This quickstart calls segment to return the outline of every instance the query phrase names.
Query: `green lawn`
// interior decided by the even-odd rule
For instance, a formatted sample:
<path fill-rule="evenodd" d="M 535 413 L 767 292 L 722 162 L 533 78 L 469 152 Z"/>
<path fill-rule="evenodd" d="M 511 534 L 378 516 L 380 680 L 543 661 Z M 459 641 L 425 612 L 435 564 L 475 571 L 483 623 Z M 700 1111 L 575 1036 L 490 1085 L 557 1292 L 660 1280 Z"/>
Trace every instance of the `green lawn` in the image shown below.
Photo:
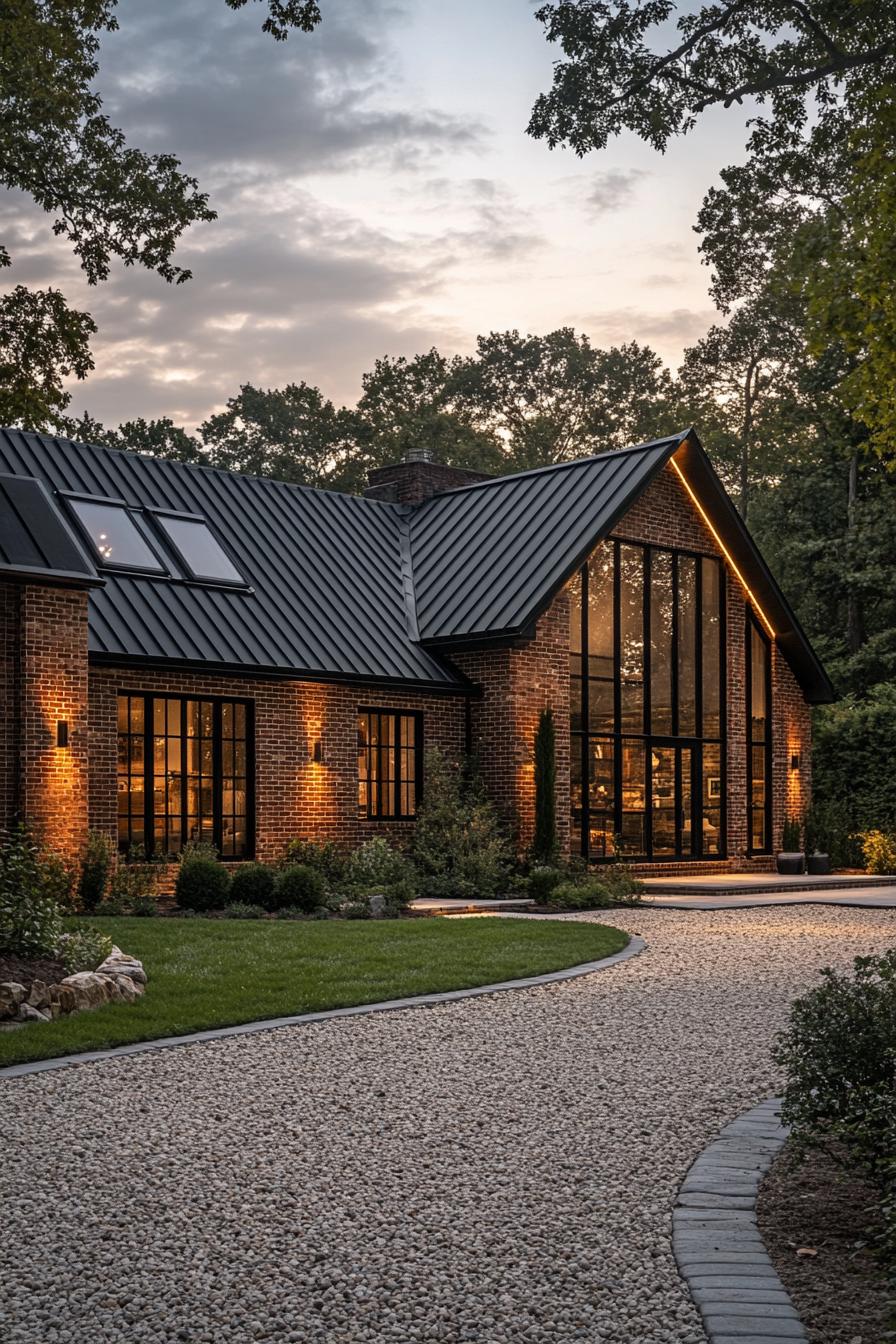
<path fill-rule="evenodd" d="M 46 1024 L 33 1024 L 0 1034 L 0 1066 L 261 1019 L 479 985 L 555 970 L 612 954 L 628 943 L 627 934 L 601 925 L 575 922 L 456 917 L 376 922 L 226 921 L 124 918 L 98 920 L 119 947 L 143 960 L 149 979 L 146 995 L 135 1005 L 111 1005 Z"/>

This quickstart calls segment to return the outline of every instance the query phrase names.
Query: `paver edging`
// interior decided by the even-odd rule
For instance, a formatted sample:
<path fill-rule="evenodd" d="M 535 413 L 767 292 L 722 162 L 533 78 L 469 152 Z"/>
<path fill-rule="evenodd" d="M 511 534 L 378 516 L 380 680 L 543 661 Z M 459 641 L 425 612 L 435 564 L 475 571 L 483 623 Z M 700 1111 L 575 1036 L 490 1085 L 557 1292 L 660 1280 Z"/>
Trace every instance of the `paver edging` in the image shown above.
<path fill-rule="evenodd" d="M 511 990 L 536 988 L 566 981 L 609 968 L 647 950 L 647 943 L 640 936 L 632 934 L 624 948 L 606 957 L 544 974 L 486 985 L 419 995 L 392 1000 L 263 1020 L 123 1045 L 106 1049 L 34 1061 L 0 1068 L 0 1080 L 22 1077 L 80 1064 L 93 1063 L 148 1051 L 176 1047 L 291 1026 L 304 1025 L 347 1017 L 412 1008 L 427 1007 Z"/>
<path fill-rule="evenodd" d="M 697 1158 L 683 1180 L 673 1212 L 672 1248 L 678 1267 L 701 1314 L 710 1344 L 784 1344 L 784 1340 L 808 1342 L 808 1335 L 772 1263 L 760 1233 L 756 1216 L 756 1201 L 761 1181 L 790 1132 L 779 1121 L 781 1098 L 771 1098 L 734 1119 Z"/>

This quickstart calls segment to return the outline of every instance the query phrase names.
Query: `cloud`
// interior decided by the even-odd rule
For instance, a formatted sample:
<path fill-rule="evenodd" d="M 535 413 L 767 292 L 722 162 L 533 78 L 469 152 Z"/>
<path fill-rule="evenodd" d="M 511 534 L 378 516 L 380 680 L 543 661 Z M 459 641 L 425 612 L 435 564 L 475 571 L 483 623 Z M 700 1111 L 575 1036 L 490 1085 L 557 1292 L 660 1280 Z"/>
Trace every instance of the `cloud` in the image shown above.
<path fill-rule="evenodd" d="M 637 183 L 648 175 L 644 169 L 608 169 L 596 172 L 591 178 L 589 190 L 585 200 L 586 209 L 592 217 L 619 210 L 631 204 L 635 197 Z"/>
<path fill-rule="evenodd" d="M 711 307 L 700 309 L 677 307 L 655 313 L 631 307 L 623 307 L 589 314 L 581 321 L 600 343 L 616 343 L 632 341 L 658 345 L 663 349 L 681 348 L 703 336 L 718 315 Z"/>

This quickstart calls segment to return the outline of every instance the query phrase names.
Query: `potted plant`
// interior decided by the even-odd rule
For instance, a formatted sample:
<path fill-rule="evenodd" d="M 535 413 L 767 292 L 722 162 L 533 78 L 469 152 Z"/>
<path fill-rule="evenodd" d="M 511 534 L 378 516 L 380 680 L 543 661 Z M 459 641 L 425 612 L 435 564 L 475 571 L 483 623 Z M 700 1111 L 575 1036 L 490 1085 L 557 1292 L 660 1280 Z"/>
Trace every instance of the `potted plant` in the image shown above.
<path fill-rule="evenodd" d="M 776 864 L 777 872 L 782 875 L 798 875 L 804 873 L 805 853 L 800 849 L 801 837 L 801 829 L 799 819 L 792 816 L 785 821 L 782 831 L 782 850 L 776 855 Z"/>
<path fill-rule="evenodd" d="M 826 827 L 823 815 L 821 817 L 814 806 L 809 809 L 805 818 L 805 846 L 807 858 L 807 873 L 814 875 L 826 875 L 831 873 L 831 860 Z"/>

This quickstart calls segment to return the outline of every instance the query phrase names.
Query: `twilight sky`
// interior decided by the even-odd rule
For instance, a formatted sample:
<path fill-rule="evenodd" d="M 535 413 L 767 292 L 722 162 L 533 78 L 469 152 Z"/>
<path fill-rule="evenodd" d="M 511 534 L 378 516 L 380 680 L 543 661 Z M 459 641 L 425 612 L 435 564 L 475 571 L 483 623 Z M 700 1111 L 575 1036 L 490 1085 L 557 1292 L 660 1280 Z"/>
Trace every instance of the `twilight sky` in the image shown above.
<path fill-rule="evenodd" d="M 470 352 L 477 333 L 514 327 L 540 333 L 569 323 L 602 345 L 634 339 L 651 344 L 672 364 L 713 318 L 692 226 L 703 195 L 720 167 L 742 156 L 743 116 L 719 112 L 662 157 L 629 137 L 584 160 L 529 139 L 524 133 L 532 101 L 549 84 L 553 51 L 532 16 L 535 0 L 325 0 L 321 28 L 278 44 L 260 31 L 261 5 L 233 12 L 218 0 L 121 0 L 119 32 L 105 39 L 99 84 L 109 115 L 141 149 L 175 152 L 208 192 L 219 219 L 192 229 L 174 255 L 195 276 L 176 289 L 144 271 L 117 269 L 108 283 L 90 291 L 63 241 L 53 238 L 48 218 L 11 193 L 0 206 L 0 229 L 14 260 L 8 283 L 57 284 L 72 304 L 89 308 L 98 324 L 93 376 L 75 388 L 72 412 L 87 410 L 103 422 L 163 414 L 192 427 L 249 381 L 267 387 L 305 378 L 340 403 L 357 399 L 361 375 L 381 354 L 411 355 L 435 345 L 447 352 Z"/>

